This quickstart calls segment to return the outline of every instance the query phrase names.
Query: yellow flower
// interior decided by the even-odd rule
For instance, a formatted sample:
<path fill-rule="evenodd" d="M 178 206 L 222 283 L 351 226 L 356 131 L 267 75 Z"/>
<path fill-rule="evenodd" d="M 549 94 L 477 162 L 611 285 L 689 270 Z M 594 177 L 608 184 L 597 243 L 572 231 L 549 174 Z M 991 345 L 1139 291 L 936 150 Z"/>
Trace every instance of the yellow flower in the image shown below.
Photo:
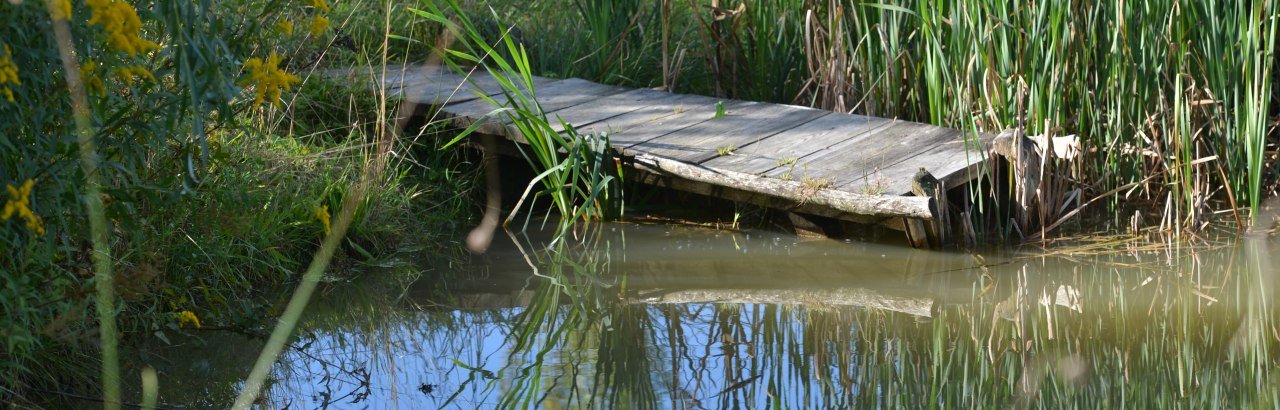
<path fill-rule="evenodd" d="M 330 12 L 330 9 L 325 0 L 310 0 L 311 5 L 325 13 Z"/>
<path fill-rule="evenodd" d="M 184 327 L 190 325 L 198 329 L 202 327 L 199 319 L 194 312 L 187 310 L 182 310 L 178 315 L 179 325 Z"/>
<path fill-rule="evenodd" d="M 8 200 L 0 213 L 0 221 L 5 221 L 11 218 L 15 214 L 20 218 L 25 219 L 26 227 L 42 235 L 46 232 L 42 225 L 42 219 L 38 216 L 34 214 L 30 208 L 30 194 L 35 181 L 28 179 L 18 189 L 11 185 L 6 186 L 9 196 Z"/>
<path fill-rule="evenodd" d="M 89 93 L 101 95 L 106 91 L 102 80 L 98 74 L 98 65 L 96 61 L 92 60 L 87 60 L 80 66 L 80 75 L 85 88 Z"/>
<path fill-rule="evenodd" d="M 292 35 L 294 31 L 294 26 L 292 21 L 287 20 L 283 20 L 275 24 L 275 28 L 282 33 L 286 35 Z"/>
<path fill-rule="evenodd" d="M 329 20 L 323 15 L 318 14 L 312 18 L 309 29 L 310 33 L 314 36 L 318 36 L 324 32 L 329 25 Z"/>
<path fill-rule="evenodd" d="M 300 80 L 297 76 L 284 72 L 277 67 L 281 59 L 273 50 L 265 61 L 259 57 L 252 58 L 244 63 L 243 67 L 248 73 L 248 77 L 237 84 L 243 87 L 253 85 L 254 87 L 255 98 L 253 103 L 255 107 L 260 105 L 264 102 L 269 102 L 278 107 L 282 91 L 286 92 L 291 90 L 292 85 Z"/>
<path fill-rule="evenodd" d="M 8 45 L 3 45 L 4 54 L 0 56 L 0 95 L 9 102 L 15 101 L 11 86 L 22 84 L 18 76 L 18 71 L 16 66 L 11 59 L 12 52 Z"/>
<path fill-rule="evenodd" d="M 319 208 L 314 212 L 314 216 L 322 223 L 325 229 L 325 233 L 328 234 L 330 231 L 330 222 L 331 216 L 328 205 L 325 205 Z"/>
<path fill-rule="evenodd" d="M 50 6 L 51 4 L 50 12 L 52 17 L 55 21 L 68 20 L 72 15 L 72 8 L 70 0 L 50 0 Z"/>
<path fill-rule="evenodd" d="M 159 48 L 158 44 L 140 37 L 142 23 L 135 9 L 123 0 L 85 0 L 86 4 L 92 9 L 92 15 L 88 24 L 99 24 L 103 26 L 106 33 L 108 42 L 112 47 L 133 57 L 142 52 Z"/>
<path fill-rule="evenodd" d="M 135 78 L 148 79 L 152 81 L 155 81 L 153 74 L 148 70 L 140 65 L 132 65 L 118 68 L 113 72 L 119 80 L 129 86 L 132 86 Z"/>

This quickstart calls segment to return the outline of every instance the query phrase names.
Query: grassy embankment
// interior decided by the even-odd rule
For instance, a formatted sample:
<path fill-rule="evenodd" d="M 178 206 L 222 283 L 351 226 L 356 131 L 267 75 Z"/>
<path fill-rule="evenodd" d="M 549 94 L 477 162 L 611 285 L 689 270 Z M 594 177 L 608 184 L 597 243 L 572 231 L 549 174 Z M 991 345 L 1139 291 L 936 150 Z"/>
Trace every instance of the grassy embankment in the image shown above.
<path fill-rule="evenodd" d="M 203 10 L 190 3 L 162 1 L 128 10 L 73 0 L 68 18 L 39 1 L 0 7 L 0 90 L 0 183 L 15 188 L 2 199 L 7 209 L 0 224 L 0 302 L 5 313 L 0 324 L 5 343 L 0 355 L 0 401 L 73 392 L 99 397 L 99 380 L 104 317 L 119 328 L 119 342 L 125 346 L 187 333 L 227 330 L 256 332 L 273 325 L 284 295 L 320 245 L 378 149 L 378 135 L 395 129 L 398 101 L 370 94 L 360 85 L 323 80 L 319 72 L 330 67 L 371 66 L 425 52 L 421 45 L 383 47 L 389 23 L 405 36 L 426 37 L 425 27 L 400 12 L 384 14 L 386 4 L 358 1 L 332 5 L 303 1 L 284 9 L 279 2 L 231 1 Z M 461 248 L 449 245 L 472 212 L 470 164 L 465 152 L 437 150 L 439 126 L 432 125 L 422 134 L 393 140 L 394 159 L 369 184 L 325 274 L 331 277 L 355 276 L 365 264 L 381 264 L 406 253 L 442 261 L 457 259 Z M 95 212 L 85 206 L 87 193 L 77 136 L 84 129 L 94 143 L 105 228 L 101 248 L 87 239 L 99 232 L 86 223 Z M 56 26 L 65 23 L 86 102 L 84 128 L 76 128 L 67 61 L 60 60 Z M 268 55 L 279 55 L 276 96 L 247 61 L 273 65 Z M 102 303 L 103 270 L 91 263 L 95 253 L 108 256 L 106 305 Z M 129 11 L 135 11 L 141 27 L 129 29 Z M 122 26 L 107 24 L 114 18 L 127 22 Z"/>

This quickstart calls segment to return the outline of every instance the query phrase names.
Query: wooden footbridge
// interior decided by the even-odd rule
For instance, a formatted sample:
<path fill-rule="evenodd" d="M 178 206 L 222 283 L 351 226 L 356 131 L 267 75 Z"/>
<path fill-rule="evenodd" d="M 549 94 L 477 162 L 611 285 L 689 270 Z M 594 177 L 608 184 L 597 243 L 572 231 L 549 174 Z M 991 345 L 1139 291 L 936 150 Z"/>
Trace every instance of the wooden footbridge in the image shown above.
<path fill-rule="evenodd" d="M 977 178 L 990 136 L 970 137 L 958 130 L 905 121 L 839 113 L 797 106 L 733 100 L 604 85 L 580 79 L 553 79 L 537 77 L 534 82 L 537 100 L 552 123 L 557 117 L 574 126 L 581 134 L 606 132 L 622 161 L 640 171 L 639 180 L 670 188 L 812 215 L 865 224 L 878 224 L 906 231 L 915 247 L 946 242 L 947 225 L 945 194 L 932 198 L 912 195 L 912 179 L 922 167 L 949 189 Z M 496 96 L 502 102 L 498 83 L 481 69 L 464 76 L 445 68 L 429 66 L 388 67 L 385 78 L 360 71 L 346 72 L 353 81 L 373 79 L 391 94 L 400 94 L 406 102 L 439 106 L 440 114 L 462 126 L 482 122 L 478 131 L 516 142 L 524 141 L 517 128 L 499 118 L 487 116 L 496 109 L 477 94 Z"/>

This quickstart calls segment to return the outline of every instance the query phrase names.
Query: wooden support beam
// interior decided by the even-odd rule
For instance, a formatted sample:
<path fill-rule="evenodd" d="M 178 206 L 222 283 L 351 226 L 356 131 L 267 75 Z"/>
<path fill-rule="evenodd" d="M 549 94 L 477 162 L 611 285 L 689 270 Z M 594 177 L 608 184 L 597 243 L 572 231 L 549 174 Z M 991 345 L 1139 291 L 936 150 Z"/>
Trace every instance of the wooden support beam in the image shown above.
<path fill-rule="evenodd" d="M 764 177 L 723 170 L 712 169 L 646 154 L 639 154 L 627 161 L 636 168 L 660 175 L 668 175 L 690 181 L 713 186 L 733 188 L 740 191 L 773 197 L 798 204 L 810 204 L 840 212 L 878 218 L 902 217 L 923 220 L 933 220 L 935 213 L 931 206 L 929 198 L 863 194 L 807 185 L 803 182 Z"/>
<path fill-rule="evenodd" d="M 929 199 L 931 203 L 931 208 L 936 211 L 936 217 L 926 224 L 915 221 L 908 222 L 908 235 L 911 239 L 913 246 L 919 248 L 921 243 L 936 248 L 948 244 L 950 239 L 950 227 L 948 213 L 948 202 L 945 185 L 938 180 L 925 167 L 920 167 L 917 172 L 912 178 L 911 185 L 911 191 L 916 196 Z"/>

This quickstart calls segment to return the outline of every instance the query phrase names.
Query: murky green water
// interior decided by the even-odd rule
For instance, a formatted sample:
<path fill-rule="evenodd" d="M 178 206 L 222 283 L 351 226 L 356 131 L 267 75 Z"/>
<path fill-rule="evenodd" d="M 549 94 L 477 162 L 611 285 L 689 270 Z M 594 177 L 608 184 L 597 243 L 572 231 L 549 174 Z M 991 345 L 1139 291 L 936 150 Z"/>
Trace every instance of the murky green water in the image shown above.
<path fill-rule="evenodd" d="M 1276 377 L 1278 330 L 1273 297 L 1278 271 L 1267 260 L 1277 247 L 1258 242 L 1175 249 L 1123 244 L 1065 250 L 1056 255 L 984 255 L 916 251 L 897 246 L 803 239 L 766 232 L 735 233 L 686 227 L 618 224 L 606 225 L 585 244 L 546 250 L 544 238 L 499 237 L 494 249 L 471 266 L 435 269 L 413 284 L 378 278 L 351 285 L 332 285 L 316 300 L 300 337 L 276 369 L 263 405 L 278 408 L 494 408 L 664 408 L 1003 407 L 1014 406 L 1107 408 L 1164 406 L 1206 407 L 1272 405 L 1280 384 Z M 260 342 L 234 333 L 200 332 L 201 338 L 153 350 L 139 357 L 160 371 L 163 403 L 218 407 L 229 403 L 256 356 Z"/>

